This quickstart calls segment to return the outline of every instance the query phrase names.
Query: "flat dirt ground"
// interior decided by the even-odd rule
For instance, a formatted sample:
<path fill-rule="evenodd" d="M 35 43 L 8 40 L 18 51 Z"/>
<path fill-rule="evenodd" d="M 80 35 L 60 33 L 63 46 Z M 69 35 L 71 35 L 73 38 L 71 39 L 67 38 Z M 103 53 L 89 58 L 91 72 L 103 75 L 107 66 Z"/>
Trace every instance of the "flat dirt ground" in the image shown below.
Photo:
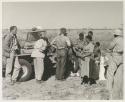
<path fill-rule="evenodd" d="M 3 99 L 8 100 L 107 100 L 109 99 L 109 95 L 107 90 L 106 89 L 106 81 L 97 81 L 97 84 L 91 86 L 89 85 L 80 85 L 81 81 L 80 77 L 70 77 L 65 81 L 56 81 L 54 76 L 53 76 L 46 81 L 40 84 L 37 84 L 35 81 L 35 79 L 33 79 L 29 81 L 18 83 L 12 86 L 8 85 L 5 81 L 5 79 L 3 79 Z"/>

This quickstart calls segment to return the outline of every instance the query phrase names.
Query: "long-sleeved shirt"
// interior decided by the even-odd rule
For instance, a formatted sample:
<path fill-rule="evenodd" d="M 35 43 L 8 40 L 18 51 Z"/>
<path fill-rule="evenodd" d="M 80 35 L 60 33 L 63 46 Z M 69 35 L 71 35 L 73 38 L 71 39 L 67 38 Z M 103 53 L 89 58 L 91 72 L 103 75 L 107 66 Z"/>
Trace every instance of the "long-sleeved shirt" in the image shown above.
<path fill-rule="evenodd" d="M 112 42 L 110 44 L 109 49 L 112 50 L 112 51 L 117 53 L 118 52 L 123 52 L 123 38 L 121 37 L 118 37 L 114 38 Z"/>
<path fill-rule="evenodd" d="M 3 43 L 4 43 L 3 46 L 3 50 L 9 53 L 10 53 L 10 52 L 12 48 L 13 39 L 13 35 L 11 34 L 7 34 L 7 35 L 4 40 Z"/>
<path fill-rule="evenodd" d="M 58 36 L 51 42 L 51 45 L 53 45 L 58 49 L 67 48 L 67 46 L 71 46 L 71 44 L 70 39 L 66 36 L 65 36 L 62 34 Z"/>
<path fill-rule="evenodd" d="M 42 52 L 46 49 L 47 45 L 47 42 L 45 40 L 41 39 L 39 39 L 39 40 L 35 42 L 33 51 L 31 55 L 31 57 L 40 57 L 44 58 L 45 56 L 46 55 Z"/>
<path fill-rule="evenodd" d="M 19 43 L 17 39 L 17 36 L 10 33 L 11 34 L 7 34 L 3 42 L 3 54 L 4 56 L 4 52 L 8 53 L 8 54 L 12 52 L 13 51 L 14 51 L 20 48 L 20 47 Z M 5 56 L 6 58 L 6 55 Z"/>

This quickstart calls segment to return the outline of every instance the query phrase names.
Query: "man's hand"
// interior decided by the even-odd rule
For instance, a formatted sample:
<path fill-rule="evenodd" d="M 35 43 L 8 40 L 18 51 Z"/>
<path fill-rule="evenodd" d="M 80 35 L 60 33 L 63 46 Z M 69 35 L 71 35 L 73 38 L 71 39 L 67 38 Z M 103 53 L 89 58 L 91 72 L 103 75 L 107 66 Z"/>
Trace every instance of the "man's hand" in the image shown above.
<path fill-rule="evenodd" d="M 105 49 L 106 53 L 111 53 L 113 51 L 109 49 Z"/>
<path fill-rule="evenodd" d="M 29 48 L 33 48 L 34 47 L 34 43 L 32 43 L 26 42 L 24 46 L 24 48 L 28 49 Z"/>
<path fill-rule="evenodd" d="M 18 50 L 18 46 L 15 45 L 11 48 L 11 52 Z"/>
<path fill-rule="evenodd" d="M 82 60 L 85 61 L 85 57 L 81 57 Z"/>
<path fill-rule="evenodd" d="M 45 52 L 41 49 L 38 50 L 43 53 Z"/>

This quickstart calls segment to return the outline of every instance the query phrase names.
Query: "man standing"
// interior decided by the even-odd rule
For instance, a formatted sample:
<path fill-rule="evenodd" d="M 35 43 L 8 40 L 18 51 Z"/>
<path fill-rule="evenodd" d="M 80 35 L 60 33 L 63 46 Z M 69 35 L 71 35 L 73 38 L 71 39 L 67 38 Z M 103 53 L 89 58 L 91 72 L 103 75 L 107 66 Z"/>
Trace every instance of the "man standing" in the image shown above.
<path fill-rule="evenodd" d="M 38 28 L 36 30 L 36 31 L 33 31 L 37 34 L 38 33 L 40 38 L 35 42 L 33 51 L 32 52 L 31 57 L 33 57 L 34 61 L 34 66 L 35 76 L 36 82 L 40 84 L 41 83 L 43 82 L 42 77 L 43 77 L 44 69 L 44 65 L 45 51 L 47 46 L 47 42 L 45 38 L 45 31 L 41 30 L 42 29 L 38 30 L 37 31 Z"/>
<path fill-rule="evenodd" d="M 72 46 L 71 45 L 69 38 L 67 37 L 66 28 L 61 28 L 60 31 L 60 35 L 55 38 L 51 43 L 51 45 L 56 47 L 57 51 L 57 62 L 56 75 L 56 79 L 59 80 L 64 80 L 65 78 L 65 76 L 66 64 L 68 51 L 68 47 Z"/>
<path fill-rule="evenodd" d="M 5 37 L 3 49 L 4 52 L 3 53 L 6 58 L 7 58 L 6 73 L 6 81 L 12 85 L 17 81 L 18 73 L 19 75 L 19 70 L 21 67 L 18 61 L 18 57 L 14 57 L 16 56 L 14 55 L 19 53 L 19 48 L 20 48 L 17 38 L 16 33 L 17 35 L 17 27 L 15 26 L 11 26 L 10 29 L 10 34 L 9 34 Z M 13 66 L 14 64 L 14 70 L 12 75 Z"/>
<path fill-rule="evenodd" d="M 107 56 L 109 59 L 108 63 L 109 66 L 107 70 L 107 86 L 109 90 L 110 94 L 110 99 L 122 99 L 123 97 L 123 40 L 122 33 L 121 31 L 117 29 L 117 30 L 114 31 L 114 38 L 112 42 L 110 44 L 109 49 L 111 52 L 112 53 Z"/>
<path fill-rule="evenodd" d="M 81 68 L 83 67 L 82 60 L 82 59 L 77 57 L 78 52 L 79 53 L 82 53 L 84 48 L 85 43 L 84 38 L 84 33 L 82 31 L 79 35 L 79 40 L 78 38 L 76 44 L 74 44 L 73 51 L 74 51 L 76 55 L 75 60 L 75 64 L 76 66 L 75 71 L 78 71 L 78 68 L 80 68 L 80 74 L 81 72 Z M 79 73 L 76 73 L 77 76 L 79 76 Z"/>

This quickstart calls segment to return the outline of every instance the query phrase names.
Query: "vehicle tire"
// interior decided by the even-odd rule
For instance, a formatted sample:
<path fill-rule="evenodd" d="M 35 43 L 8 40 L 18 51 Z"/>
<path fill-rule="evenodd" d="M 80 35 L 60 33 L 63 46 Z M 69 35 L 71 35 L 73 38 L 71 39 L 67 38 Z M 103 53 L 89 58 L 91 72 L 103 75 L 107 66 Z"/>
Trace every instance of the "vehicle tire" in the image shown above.
<path fill-rule="evenodd" d="M 31 78 L 33 71 L 31 64 L 26 60 L 24 59 L 19 59 L 19 62 L 21 66 L 21 69 L 18 77 L 18 81 L 23 82 L 24 81 L 28 81 L 30 78 L 31 80 Z"/>

